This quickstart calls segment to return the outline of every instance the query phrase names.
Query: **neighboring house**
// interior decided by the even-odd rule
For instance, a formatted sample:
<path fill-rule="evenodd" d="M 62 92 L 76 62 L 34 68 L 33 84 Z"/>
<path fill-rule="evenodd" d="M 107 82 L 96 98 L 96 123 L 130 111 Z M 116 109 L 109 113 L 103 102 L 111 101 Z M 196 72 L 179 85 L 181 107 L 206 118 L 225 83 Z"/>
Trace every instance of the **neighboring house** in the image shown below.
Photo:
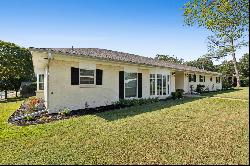
<path fill-rule="evenodd" d="M 90 48 L 30 48 L 32 53 L 34 68 L 37 78 L 37 90 L 36 95 L 45 99 L 46 105 L 50 112 L 56 112 L 60 109 L 66 107 L 73 109 L 79 109 L 89 107 L 96 107 L 110 104 L 121 99 L 144 98 L 155 97 L 164 98 L 168 97 L 177 89 L 184 89 L 185 93 L 189 93 L 191 84 L 195 90 L 197 84 L 203 84 L 211 90 L 222 89 L 221 80 L 221 74 L 200 69 L 184 65 L 176 64 L 136 55 L 104 49 Z"/>

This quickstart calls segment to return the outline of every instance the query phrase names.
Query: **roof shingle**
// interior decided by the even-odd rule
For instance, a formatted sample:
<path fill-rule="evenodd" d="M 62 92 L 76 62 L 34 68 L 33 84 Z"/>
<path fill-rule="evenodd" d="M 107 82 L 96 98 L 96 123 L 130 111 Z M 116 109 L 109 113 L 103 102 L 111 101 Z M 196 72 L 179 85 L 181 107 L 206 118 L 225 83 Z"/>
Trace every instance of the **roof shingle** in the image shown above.
<path fill-rule="evenodd" d="M 35 51 L 46 51 L 50 52 L 66 54 L 74 56 L 86 56 L 91 58 L 95 58 L 108 60 L 113 61 L 127 62 L 131 63 L 148 65 L 153 66 L 163 67 L 180 70 L 184 71 L 199 72 L 210 74 L 222 75 L 220 73 L 208 71 L 207 70 L 199 69 L 198 68 L 185 65 L 182 64 L 172 63 L 165 61 L 155 59 L 127 53 L 109 50 L 105 49 L 93 48 L 46 48 L 36 48 L 30 47 L 30 50 Z"/>

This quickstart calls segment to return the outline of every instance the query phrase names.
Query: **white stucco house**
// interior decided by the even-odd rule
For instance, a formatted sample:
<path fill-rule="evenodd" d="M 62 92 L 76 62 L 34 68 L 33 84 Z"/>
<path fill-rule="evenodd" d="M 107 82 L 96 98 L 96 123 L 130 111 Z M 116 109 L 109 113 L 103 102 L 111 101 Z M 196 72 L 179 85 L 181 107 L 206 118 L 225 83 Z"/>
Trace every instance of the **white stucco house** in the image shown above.
<path fill-rule="evenodd" d="M 221 74 L 219 73 L 203 70 L 197 68 L 184 65 L 176 64 L 136 55 L 104 49 L 92 48 L 35 48 L 31 47 L 30 50 L 33 58 L 34 70 L 37 77 L 37 87 L 36 96 L 44 98 L 47 108 L 52 112 L 56 112 L 60 109 L 67 107 L 71 109 L 80 109 L 88 107 L 97 107 L 111 104 L 119 99 L 144 98 L 155 97 L 164 98 L 168 97 L 177 89 L 183 89 L 185 93 L 189 93 L 192 87 L 194 90 L 198 84 L 202 84 L 211 91 L 222 89 Z"/>

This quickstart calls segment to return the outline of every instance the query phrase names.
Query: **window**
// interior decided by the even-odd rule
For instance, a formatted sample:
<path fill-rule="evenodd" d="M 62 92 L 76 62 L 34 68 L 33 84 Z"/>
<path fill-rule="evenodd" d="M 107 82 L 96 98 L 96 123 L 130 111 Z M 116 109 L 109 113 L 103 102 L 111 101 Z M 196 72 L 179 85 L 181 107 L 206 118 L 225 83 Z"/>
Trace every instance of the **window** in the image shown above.
<path fill-rule="evenodd" d="M 170 75 L 167 75 L 167 79 L 168 89 L 168 95 L 170 92 L 170 83 L 169 85 L 170 81 Z"/>
<path fill-rule="evenodd" d="M 194 73 L 193 77 L 193 81 L 196 82 L 196 75 Z"/>
<path fill-rule="evenodd" d="M 189 82 L 193 81 L 192 80 L 192 75 L 190 74 L 188 75 L 189 79 Z"/>
<path fill-rule="evenodd" d="M 166 95 L 170 93 L 170 86 L 169 81 L 170 83 L 170 77 L 169 75 L 157 74 L 150 74 L 150 95 Z"/>
<path fill-rule="evenodd" d="M 157 95 L 162 95 L 162 74 L 157 74 Z"/>
<path fill-rule="evenodd" d="M 44 90 L 44 74 L 38 74 L 38 90 Z"/>
<path fill-rule="evenodd" d="M 211 76 L 210 79 L 211 83 L 213 80 L 213 78 Z"/>
<path fill-rule="evenodd" d="M 199 82 L 203 82 L 204 81 L 204 77 L 200 75 L 199 78 Z"/>
<path fill-rule="evenodd" d="M 128 98 L 133 97 L 137 97 L 137 73 L 127 73 L 125 72 L 125 97 Z"/>
<path fill-rule="evenodd" d="M 155 95 L 155 74 L 150 74 L 150 95 Z"/>
<path fill-rule="evenodd" d="M 91 85 L 95 84 L 95 70 L 92 70 L 80 69 L 80 84 Z"/>
<path fill-rule="evenodd" d="M 203 82 L 205 82 L 205 76 L 203 76 Z"/>
<path fill-rule="evenodd" d="M 166 75 L 163 75 L 163 95 L 166 95 L 167 91 L 166 84 Z"/>
<path fill-rule="evenodd" d="M 188 75 L 189 79 L 189 82 L 193 82 L 191 81 L 196 82 L 196 75 L 194 73 L 193 75 L 191 74 Z"/>
<path fill-rule="evenodd" d="M 216 83 L 220 83 L 220 77 L 216 77 Z"/>

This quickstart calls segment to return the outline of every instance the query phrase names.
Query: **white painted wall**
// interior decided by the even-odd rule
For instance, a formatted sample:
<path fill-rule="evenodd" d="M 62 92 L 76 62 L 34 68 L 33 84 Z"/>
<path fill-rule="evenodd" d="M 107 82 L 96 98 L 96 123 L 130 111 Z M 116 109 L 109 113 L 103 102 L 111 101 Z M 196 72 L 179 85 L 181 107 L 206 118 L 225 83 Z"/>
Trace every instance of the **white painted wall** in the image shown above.
<path fill-rule="evenodd" d="M 48 75 L 50 76 L 45 78 L 45 86 L 48 85 L 48 101 L 46 98 L 47 94 L 47 86 L 43 92 L 37 92 L 37 94 L 44 97 L 48 103 L 48 107 L 46 107 L 50 109 L 50 112 L 56 112 L 63 108 L 67 107 L 71 109 L 83 109 L 87 107 L 95 107 L 107 105 L 119 100 L 119 71 L 131 72 L 135 72 L 142 73 L 142 97 L 144 98 L 153 97 L 157 96 L 150 96 L 150 74 L 163 74 L 170 75 L 170 94 L 175 91 L 175 84 L 179 85 L 175 77 L 170 69 L 164 68 L 141 65 L 118 62 L 117 63 L 101 60 L 97 60 L 91 59 L 84 57 L 74 57 L 66 55 L 54 54 L 52 59 L 49 64 Z M 93 85 L 89 86 L 83 85 L 71 85 L 71 67 L 90 69 L 103 69 L 103 85 Z M 36 74 L 41 72 L 47 75 L 47 66 L 48 60 L 43 59 L 47 57 L 47 53 L 32 52 L 35 70 Z M 188 77 L 183 76 L 183 80 L 184 90 L 188 92 Z M 168 96 L 159 96 L 162 98 L 166 98 Z M 220 89 L 220 84 L 215 87 Z M 206 81 L 209 81 L 209 78 L 206 78 Z M 197 74 L 197 82 L 198 80 L 198 76 Z M 49 82 L 46 82 L 47 78 Z M 215 83 L 215 78 L 213 80 Z"/>

